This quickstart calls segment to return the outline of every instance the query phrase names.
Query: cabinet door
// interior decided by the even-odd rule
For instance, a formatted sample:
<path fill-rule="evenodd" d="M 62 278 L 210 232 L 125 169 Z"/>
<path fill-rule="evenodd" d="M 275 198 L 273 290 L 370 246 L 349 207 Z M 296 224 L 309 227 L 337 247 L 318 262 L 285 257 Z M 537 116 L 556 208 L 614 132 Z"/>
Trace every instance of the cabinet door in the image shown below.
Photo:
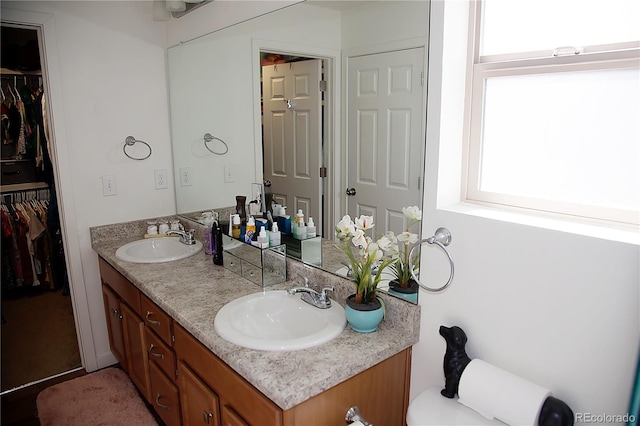
<path fill-rule="evenodd" d="M 164 375 L 154 362 L 149 362 L 149 371 L 151 384 L 152 400 L 152 404 L 154 408 L 163 421 L 168 426 L 179 426 L 181 423 L 180 404 L 180 400 L 178 388 Z"/>
<path fill-rule="evenodd" d="M 205 425 L 214 426 L 219 426 L 218 397 L 183 363 L 179 361 L 178 370 L 178 380 L 182 412 L 182 420 L 184 426 L 201 426 Z"/>
<path fill-rule="evenodd" d="M 144 323 L 141 318 L 137 315 L 125 304 L 121 303 L 122 322 L 125 340 L 126 356 L 129 367 L 129 375 L 131 379 L 148 401 L 150 401 L 150 392 L 148 366 L 143 332 L 144 328 Z"/>
<path fill-rule="evenodd" d="M 243 420 L 229 405 L 223 404 L 221 411 L 221 426 L 251 426 Z"/>
<path fill-rule="evenodd" d="M 122 314 L 120 310 L 120 301 L 116 294 L 106 285 L 102 285 L 103 298 L 107 323 L 110 347 L 112 352 L 123 369 L 128 372 L 129 370 L 126 356 L 124 336 L 122 322 Z"/>

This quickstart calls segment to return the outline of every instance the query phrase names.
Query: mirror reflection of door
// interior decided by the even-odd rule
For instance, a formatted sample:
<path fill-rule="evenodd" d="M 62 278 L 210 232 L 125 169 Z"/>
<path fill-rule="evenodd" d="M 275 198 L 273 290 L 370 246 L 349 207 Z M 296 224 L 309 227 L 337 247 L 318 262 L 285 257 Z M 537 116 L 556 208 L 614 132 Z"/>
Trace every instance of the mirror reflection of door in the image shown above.
<path fill-rule="evenodd" d="M 271 183 L 270 191 L 273 195 L 273 202 L 287 207 L 287 213 L 293 216 L 300 209 L 304 212 L 306 222 L 312 216 L 318 230 L 322 229 L 322 181 L 320 174 L 323 159 L 322 150 L 322 99 L 320 85 L 322 74 L 322 61 L 317 59 L 262 66 L 263 108 L 263 179 Z"/>
<path fill-rule="evenodd" d="M 374 217 L 376 235 L 391 230 L 397 234 L 406 229 L 406 219 L 401 211 L 404 206 L 421 205 L 422 194 L 421 181 L 423 172 L 424 118 L 423 84 L 424 52 L 422 48 L 404 50 L 353 57 L 348 60 L 347 140 L 348 150 L 348 211 L 352 218 L 363 214 Z"/>

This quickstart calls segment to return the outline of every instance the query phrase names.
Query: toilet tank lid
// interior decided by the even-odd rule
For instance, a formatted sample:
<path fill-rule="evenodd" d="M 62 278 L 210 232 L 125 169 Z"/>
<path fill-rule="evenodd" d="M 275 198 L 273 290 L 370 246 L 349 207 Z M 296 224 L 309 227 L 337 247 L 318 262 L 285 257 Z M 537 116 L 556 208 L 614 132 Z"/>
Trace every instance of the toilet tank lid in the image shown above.
<path fill-rule="evenodd" d="M 407 426 L 423 426 L 438 425 L 442 426 L 459 425 L 500 425 L 504 426 L 505 424 L 496 419 L 489 420 L 473 410 L 457 402 L 457 397 L 453 399 L 446 398 L 440 394 L 441 388 L 432 387 L 427 389 L 421 393 L 410 403 L 407 414 Z"/>

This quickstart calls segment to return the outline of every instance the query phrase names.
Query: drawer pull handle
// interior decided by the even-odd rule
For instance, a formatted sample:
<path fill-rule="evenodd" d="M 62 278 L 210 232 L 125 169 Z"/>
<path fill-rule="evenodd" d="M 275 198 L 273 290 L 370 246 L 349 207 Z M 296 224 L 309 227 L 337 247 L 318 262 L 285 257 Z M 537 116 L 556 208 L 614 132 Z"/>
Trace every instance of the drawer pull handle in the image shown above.
<path fill-rule="evenodd" d="M 209 424 L 211 419 L 213 415 L 211 412 L 203 411 L 202 415 L 203 417 L 203 421 L 207 424 Z"/>
<path fill-rule="evenodd" d="M 147 312 L 146 317 L 145 317 L 147 321 L 151 324 L 156 326 L 160 326 L 160 321 L 152 320 L 151 321 L 150 317 L 152 314 L 152 312 L 148 311 Z"/>
<path fill-rule="evenodd" d="M 162 354 L 157 353 L 153 353 L 152 351 L 154 347 L 154 345 L 152 344 L 150 344 L 149 351 L 150 355 L 154 356 L 155 357 L 160 359 L 164 359 L 164 355 Z"/>
<path fill-rule="evenodd" d="M 155 402 L 157 406 L 166 410 L 171 410 L 171 407 L 168 405 L 161 404 L 159 401 L 161 397 L 162 396 L 158 393 L 156 398 L 155 401 Z"/>

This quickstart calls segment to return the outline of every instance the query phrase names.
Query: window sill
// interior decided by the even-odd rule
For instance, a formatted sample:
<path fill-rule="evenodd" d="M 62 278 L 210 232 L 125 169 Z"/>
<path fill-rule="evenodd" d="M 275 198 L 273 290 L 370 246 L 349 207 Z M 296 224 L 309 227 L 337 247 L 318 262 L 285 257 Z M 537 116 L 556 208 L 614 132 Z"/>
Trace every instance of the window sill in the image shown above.
<path fill-rule="evenodd" d="M 451 212 L 529 226 L 606 240 L 636 245 L 640 245 L 640 227 L 629 224 L 617 223 L 591 220 L 584 218 L 556 215 L 550 213 L 525 211 L 514 208 L 498 208 L 491 206 L 462 202 L 446 207 L 439 207 L 439 210 Z"/>

